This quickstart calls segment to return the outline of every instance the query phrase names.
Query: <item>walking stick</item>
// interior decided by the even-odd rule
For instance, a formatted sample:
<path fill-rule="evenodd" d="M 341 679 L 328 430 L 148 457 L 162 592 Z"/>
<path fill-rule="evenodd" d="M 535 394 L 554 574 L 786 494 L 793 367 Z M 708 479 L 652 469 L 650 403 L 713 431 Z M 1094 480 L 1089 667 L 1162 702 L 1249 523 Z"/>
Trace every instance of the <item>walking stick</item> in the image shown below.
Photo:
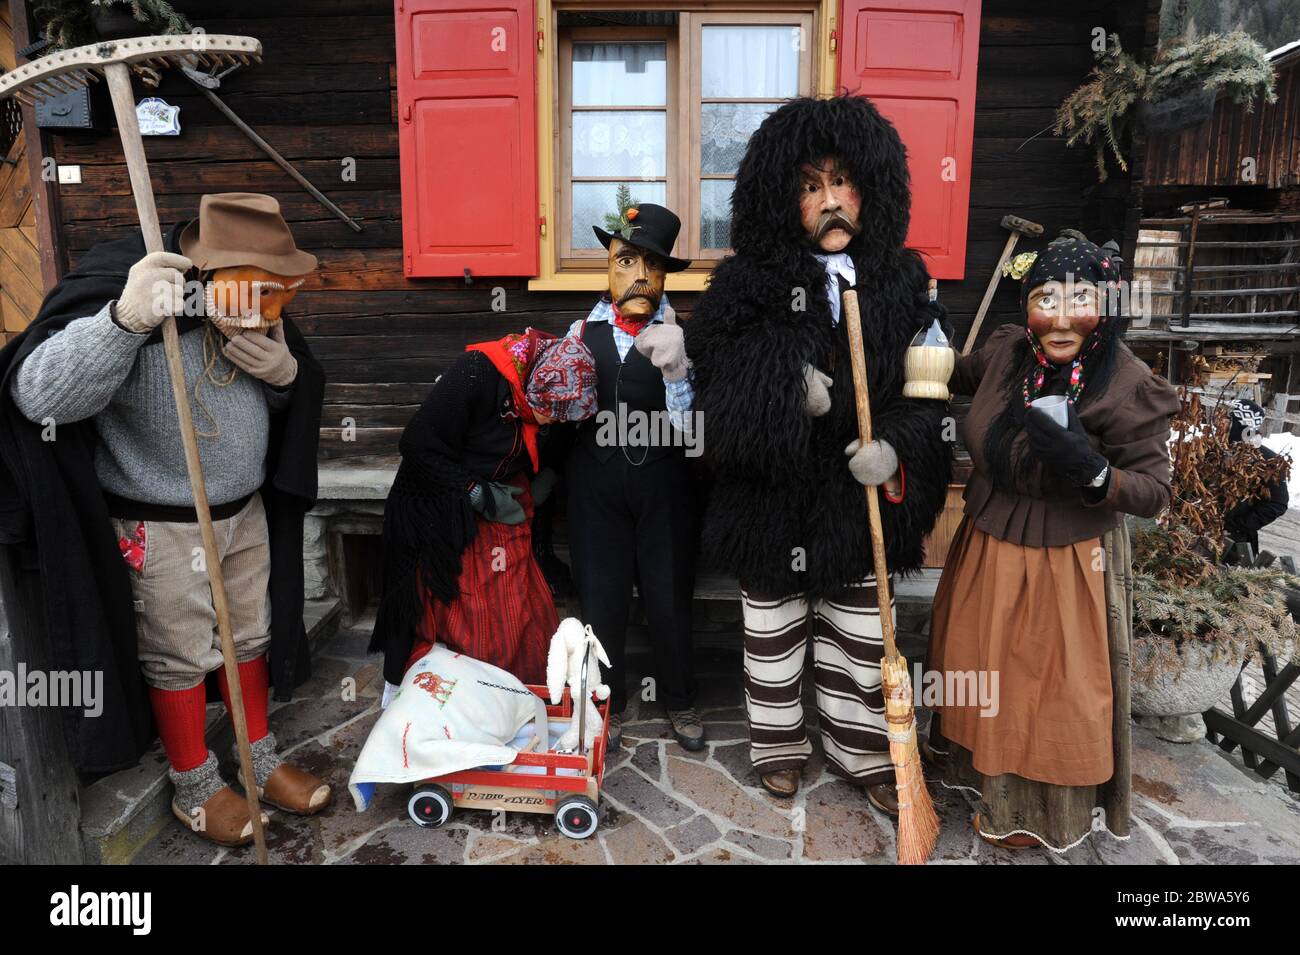
<path fill-rule="evenodd" d="M 898 860 L 901 864 L 923 864 L 933 850 L 939 831 L 939 821 L 925 783 L 920 761 L 912 691 L 905 658 L 899 653 L 896 643 L 885 546 L 877 486 L 865 486 L 883 641 L 881 669 L 891 759 L 894 765 L 899 807 L 897 846 Z M 857 293 L 848 289 L 843 296 L 843 312 L 847 323 L 860 438 L 863 447 L 873 440 L 867 373 Z"/>
<path fill-rule="evenodd" d="M 12 70 L 0 79 L 0 97 L 12 94 L 25 104 L 97 81 L 101 72 L 107 80 L 147 254 L 165 250 L 132 91 L 129 64 L 138 63 L 154 68 L 174 65 L 207 66 L 215 63 L 261 61 L 261 45 L 255 38 L 195 33 L 176 36 L 154 36 L 108 41 L 51 54 Z M 242 694 L 229 615 L 229 608 L 185 381 L 181 351 L 174 316 L 168 315 L 161 324 L 164 347 L 190 482 L 201 534 L 230 696 L 230 706 L 259 864 L 266 864 L 268 860 Z"/>

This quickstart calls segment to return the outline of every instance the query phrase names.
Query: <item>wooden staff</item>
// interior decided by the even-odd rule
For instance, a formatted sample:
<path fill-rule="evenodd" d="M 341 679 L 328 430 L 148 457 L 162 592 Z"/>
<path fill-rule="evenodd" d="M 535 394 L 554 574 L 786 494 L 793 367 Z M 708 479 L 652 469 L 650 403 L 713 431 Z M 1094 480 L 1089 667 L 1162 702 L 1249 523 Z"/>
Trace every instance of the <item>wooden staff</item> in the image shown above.
<path fill-rule="evenodd" d="M 864 487 L 867 503 L 883 642 L 881 672 L 891 757 L 895 770 L 899 807 L 897 847 L 900 864 L 923 864 L 933 850 L 939 831 L 939 821 L 925 784 L 919 754 L 912 691 L 906 660 L 897 649 L 882 521 L 877 486 L 868 485 Z M 851 289 L 843 293 L 843 313 L 847 322 L 860 440 L 863 448 L 873 440 L 867 371 L 857 294 Z"/>

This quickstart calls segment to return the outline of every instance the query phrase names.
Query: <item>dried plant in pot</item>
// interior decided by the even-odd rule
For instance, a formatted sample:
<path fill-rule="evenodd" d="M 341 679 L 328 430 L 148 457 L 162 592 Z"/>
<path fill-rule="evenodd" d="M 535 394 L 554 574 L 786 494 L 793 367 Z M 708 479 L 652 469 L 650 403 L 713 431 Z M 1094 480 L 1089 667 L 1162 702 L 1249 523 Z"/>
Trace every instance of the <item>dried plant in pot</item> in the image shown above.
<path fill-rule="evenodd" d="M 1267 459 L 1250 443 L 1229 441 L 1230 426 L 1225 402 L 1207 410 L 1196 392 L 1184 384 L 1181 409 L 1174 421 L 1172 503 L 1156 522 L 1147 522 L 1137 530 L 1134 552 L 1134 609 L 1132 659 L 1132 713 L 1163 738 L 1184 743 L 1205 736 L 1201 714 L 1224 699 L 1245 662 L 1264 648 L 1280 661 L 1292 658 L 1300 644 L 1283 588 L 1300 582 L 1280 570 L 1228 566 L 1217 560 L 1227 544 L 1223 515 L 1239 503 L 1267 495 L 1269 485 L 1288 476 L 1290 461 L 1283 457 Z"/>

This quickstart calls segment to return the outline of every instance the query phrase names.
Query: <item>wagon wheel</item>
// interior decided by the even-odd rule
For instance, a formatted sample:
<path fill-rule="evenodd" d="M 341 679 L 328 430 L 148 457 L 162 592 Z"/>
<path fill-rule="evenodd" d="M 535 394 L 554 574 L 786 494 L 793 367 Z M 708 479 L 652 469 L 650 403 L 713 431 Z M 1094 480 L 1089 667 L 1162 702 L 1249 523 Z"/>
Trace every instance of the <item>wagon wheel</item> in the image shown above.
<path fill-rule="evenodd" d="M 594 834 L 599 824 L 597 804 L 586 796 L 576 795 L 565 798 L 557 804 L 555 819 L 557 827 L 563 835 L 572 839 L 584 839 Z"/>
<path fill-rule="evenodd" d="M 437 785 L 424 785 L 416 788 L 408 801 L 407 810 L 409 818 L 418 825 L 425 828 L 439 828 L 450 819 L 453 806 L 452 795 L 444 788 Z"/>

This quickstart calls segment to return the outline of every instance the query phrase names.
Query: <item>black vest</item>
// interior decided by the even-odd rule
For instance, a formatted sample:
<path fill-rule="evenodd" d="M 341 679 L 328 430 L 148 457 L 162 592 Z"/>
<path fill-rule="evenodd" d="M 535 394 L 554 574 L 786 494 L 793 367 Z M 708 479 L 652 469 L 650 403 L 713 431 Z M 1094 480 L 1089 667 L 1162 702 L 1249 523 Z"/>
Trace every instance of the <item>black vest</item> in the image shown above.
<path fill-rule="evenodd" d="M 662 373 L 634 347 L 629 350 L 625 361 L 620 360 L 611 322 L 593 322 L 583 324 L 581 338 L 593 354 L 597 375 L 598 415 L 581 424 L 577 442 L 602 463 L 606 463 L 616 454 L 625 454 L 633 465 L 658 460 L 672 453 L 683 454 L 680 437 L 667 420 L 665 387 Z M 638 419 L 644 421 L 641 437 L 632 427 Z M 626 424 L 620 425 L 619 417 L 626 419 Z"/>

